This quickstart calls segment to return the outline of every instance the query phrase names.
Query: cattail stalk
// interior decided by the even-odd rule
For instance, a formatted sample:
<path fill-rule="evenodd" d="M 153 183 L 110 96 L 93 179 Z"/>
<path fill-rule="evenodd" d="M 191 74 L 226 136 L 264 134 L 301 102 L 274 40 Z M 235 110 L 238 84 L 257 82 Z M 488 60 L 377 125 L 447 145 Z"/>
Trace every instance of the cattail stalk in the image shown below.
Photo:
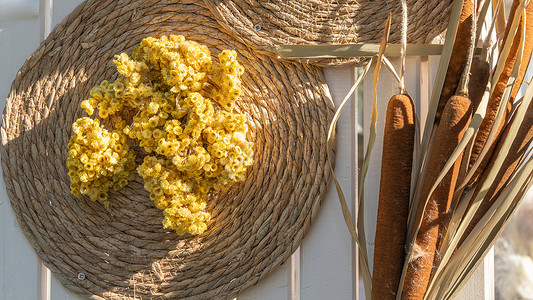
<path fill-rule="evenodd" d="M 471 168 L 479 157 L 486 143 L 491 130 L 495 122 L 497 112 L 501 103 L 504 92 L 514 67 L 519 51 L 521 40 L 525 38 L 524 43 L 524 57 L 530 56 L 533 49 L 533 41 L 530 40 L 533 38 L 533 4 L 530 3 L 526 8 L 526 15 L 532 22 L 526 22 L 526 26 L 525 37 L 519 31 L 514 37 L 509 54 L 505 62 L 505 66 L 497 81 L 489 99 L 488 105 L 485 117 L 481 123 L 473 145 L 469 166 Z M 497 126 L 497 134 L 480 164 L 472 176 L 468 185 L 470 188 L 475 185 L 488 164 L 493 153 L 497 142 L 500 137 L 503 128 L 510 115 L 512 108 L 512 100 L 506 105 L 504 118 Z M 510 12 L 510 19 L 504 35 L 504 42 L 509 37 L 509 33 L 515 12 L 520 2 L 519 0 L 514 0 Z M 529 60 L 523 58 L 522 62 L 524 71 L 520 66 L 519 76 L 520 82 L 516 82 L 511 94 L 515 96 L 525 73 L 525 69 Z M 520 20 L 520 26 L 523 20 Z"/>
<path fill-rule="evenodd" d="M 420 227 L 416 236 L 413 254 L 409 259 L 408 266 L 402 293 L 402 299 L 417 300 L 422 300 L 427 290 L 433 267 L 439 258 L 437 252 L 441 238 L 446 230 L 448 219 L 448 215 L 460 171 L 461 163 L 463 154 L 459 155 L 455 162 L 433 191 L 432 190 L 439 176 L 452 154 L 459 144 L 470 122 L 473 111 L 472 103 L 468 96 L 468 88 L 469 74 L 475 46 L 476 34 L 476 25 L 475 14 L 471 13 L 469 41 L 466 58 L 455 94 L 445 104 L 434 140 L 434 144 L 429 159 L 428 168 L 422 189 L 422 197 L 417 210 L 416 220 L 420 220 Z M 476 11 L 476 3 L 473 1 L 470 11 Z"/>

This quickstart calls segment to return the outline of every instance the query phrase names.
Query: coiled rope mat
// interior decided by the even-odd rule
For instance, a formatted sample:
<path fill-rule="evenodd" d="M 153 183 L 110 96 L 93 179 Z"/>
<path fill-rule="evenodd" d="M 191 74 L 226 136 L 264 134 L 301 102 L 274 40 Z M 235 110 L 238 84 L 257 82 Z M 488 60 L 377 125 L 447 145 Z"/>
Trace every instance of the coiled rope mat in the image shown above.
<path fill-rule="evenodd" d="M 255 284 L 287 259 L 297 248 L 316 214 L 331 175 L 326 165 L 326 138 L 328 125 L 333 113 L 333 106 L 320 69 L 310 66 L 277 62 L 255 52 L 220 29 L 207 8 L 199 6 L 193 1 L 140 1 L 92 0 L 82 4 L 59 25 L 26 62 L 16 77 L 4 111 L 2 129 L 2 167 L 9 197 L 21 227 L 44 263 L 65 286 L 74 292 L 91 295 L 93 299 L 151 298 L 156 299 L 226 299 Z M 243 78 L 245 94 L 237 109 L 248 114 L 255 147 L 255 161 L 245 182 L 209 201 L 208 209 L 214 217 L 205 234 L 193 237 L 179 237 L 173 232 L 162 229 L 162 212 L 156 209 L 143 188 L 142 180 L 138 178 L 126 187 L 110 194 L 111 208 L 107 212 L 101 204 L 82 197 L 76 198 L 70 194 L 66 163 L 68 142 L 71 134 L 71 124 L 84 114 L 78 104 L 89 95 L 89 88 L 114 75 L 113 56 L 123 51 L 131 52 L 132 47 L 147 36 L 159 36 L 172 33 L 209 45 L 215 57 L 221 49 L 234 48 L 247 71 Z"/>
<path fill-rule="evenodd" d="M 401 5 L 399 0 L 309 0 L 297 1 L 275 0 L 264 1 L 260 0 L 204 0 L 219 22 L 224 28 L 234 31 L 243 41 L 262 53 L 277 57 L 276 45 L 282 44 L 361 43 L 380 43 L 383 32 L 383 28 L 390 12 L 392 13 L 390 43 L 400 43 Z M 448 22 L 452 0 L 407 0 L 409 20 L 407 35 L 409 43 L 428 43 L 445 30 Z M 328 65 L 357 64 L 363 61 L 359 57 L 350 59 L 320 59 L 306 60 L 306 62 L 324 66 Z"/>

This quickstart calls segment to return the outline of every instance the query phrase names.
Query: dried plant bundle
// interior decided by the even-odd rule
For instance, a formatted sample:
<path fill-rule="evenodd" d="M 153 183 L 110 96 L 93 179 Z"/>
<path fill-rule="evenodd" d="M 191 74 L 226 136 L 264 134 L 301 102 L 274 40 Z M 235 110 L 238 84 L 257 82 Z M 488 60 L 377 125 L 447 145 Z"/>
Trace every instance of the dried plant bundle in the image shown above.
<path fill-rule="evenodd" d="M 453 5 L 449 23 L 431 96 L 422 138 L 419 145 L 417 138 L 417 121 L 412 99 L 406 95 L 403 80 L 405 49 L 410 47 L 402 47 L 402 62 L 399 76 L 385 56 L 386 34 L 380 47 L 373 78 L 373 105 L 368 144 L 362 167 L 359 188 L 358 223 L 354 225 L 344 202 L 343 212 L 350 231 L 360 247 L 363 259 L 365 288 L 371 288 L 373 299 L 449 299 L 457 293 L 490 248 L 533 182 L 533 86 L 529 85 L 523 97 L 518 100 L 518 92 L 523 82 L 530 82 L 532 78 L 524 78 L 533 50 L 533 4 L 528 0 L 514 0 L 509 19 L 505 20 L 502 1 L 455 0 Z M 391 97 L 385 117 L 385 126 L 375 248 L 373 278 L 369 274 L 361 195 L 376 136 L 377 111 L 376 106 L 377 80 L 382 61 L 399 82 L 400 94 Z M 493 16 L 479 55 L 473 56 L 481 31 L 480 27 L 491 8 Z M 337 186 L 340 198 L 344 201 L 341 189 Z M 497 39 L 491 41 L 494 30 Z M 369 71 L 366 66 L 363 76 Z"/>

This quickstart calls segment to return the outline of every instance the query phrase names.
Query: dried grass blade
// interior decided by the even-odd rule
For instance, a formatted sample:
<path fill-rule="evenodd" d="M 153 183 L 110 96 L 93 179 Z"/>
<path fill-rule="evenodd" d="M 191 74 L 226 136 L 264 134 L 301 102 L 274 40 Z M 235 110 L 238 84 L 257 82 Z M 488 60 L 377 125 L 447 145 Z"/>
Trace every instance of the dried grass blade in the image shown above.
<path fill-rule="evenodd" d="M 500 55 L 498 58 L 496 69 L 492 78 L 492 82 L 493 90 L 495 85 L 498 80 L 500 75 L 505 67 L 505 63 L 506 61 L 512 46 L 514 38 L 518 29 L 521 14 L 524 12 L 524 9 L 528 0 L 521 0 L 519 3 L 512 20 L 511 26 L 509 29 L 508 37 L 506 40 Z M 503 8 L 500 9 L 503 11 Z"/>
<path fill-rule="evenodd" d="M 481 56 L 482 58 L 487 60 L 487 61 L 491 61 L 493 60 L 488 60 L 488 55 L 487 57 L 488 51 L 491 47 L 490 42 L 491 41 L 493 32 L 494 32 L 497 21 L 498 20 L 494 17 L 495 13 L 496 15 L 498 14 L 503 2 L 499 1 L 493 13 L 493 17 L 488 31 L 484 42 L 482 48 Z M 478 26 L 478 30 L 482 29 Z M 493 46 L 496 47 L 496 45 Z"/>
<path fill-rule="evenodd" d="M 503 0 L 499 0 L 498 3 L 497 3 L 493 1 L 493 15 L 496 21 L 496 34 L 497 38 L 498 38 L 502 37 L 504 32 L 505 32 L 506 22 L 506 17 L 504 1 Z M 498 6 L 500 7 L 498 10 Z"/>
<path fill-rule="evenodd" d="M 506 41 L 497 63 L 495 72 L 493 74 L 491 85 L 491 95 L 493 92 L 497 82 L 504 69 L 507 58 L 509 55 L 512 43 L 517 32 L 520 21 L 520 15 L 524 12 L 525 0 L 522 0 L 519 5 L 516 11 L 509 31 L 509 35 Z M 499 124 L 502 122 L 506 108 L 510 98 L 510 94 L 512 90 L 512 85 L 518 74 L 519 68 L 516 68 L 517 64 L 520 67 L 524 45 L 524 39 L 522 39 L 520 44 L 519 51 L 512 74 L 508 82 L 511 82 L 511 90 L 507 93 L 506 93 L 509 88 L 509 84 L 507 85 L 495 118 L 494 124 Z M 478 157 L 468 172 L 465 178 L 465 183 L 461 185 L 461 188 L 470 181 L 475 172 L 481 164 L 484 158 L 498 133 L 498 126 L 493 126 L 491 129 L 484 146 Z M 524 31 L 524 25 L 520 30 Z M 479 106 L 486 106 L 484 103 Z M 512 76 L 514 79 L 510 80 Z"/>
<path fill-rule="evenodd" d="M 433 194 L 433 193 L 439 184 L 446 175 L 461 154 L 468 145 L 471 140 L 474 136 L 475 133 L 481 122 L 481 117 L 476 114 L 470 123 L 458 145 L 455 149 L 443 168 L 439 174 L 435 182 L 430 190 L 429 195 Z M 423 199 L 427 205 L 429 198 L 427 199 Z M 418 226 L 421 224 L 417 224 L 417 228 Z"/>
<path fill-rule="evenodd" d="M 490 171 L 488 179 L 484 182 L 479 193 L 473 201 L 470 207 L 466 212 L 461 219 L 461 223 L 453 234 L 454 235 L 446 238 L 451 239 L 447 241 L 447 248 L 442 250 L 443 255 L 442 264 L 446 264 L 448 260 L 452 255 L 458 255 L 453 252 L 459 244 L 462 236 L 469 229 L 467 229 L 474 216 L 487 192 L 494 178 L 498 174 L 497 170 L 501 167 L 501 163 L 498 165 L 495 163 L 494 169 Z M 510 87 L 505 93 L 508 98 L 510 94 Z M 510 147 L 510 142 L 508 138 L 507 141 Z M 503 163 L 504 156 L 501 161 Z M 461 200 L 466 202 L 466 199 Z M 517 124 L 514 121 L 513 124 Z M 503 153 L 507 153 L 504 150 Z M 516 135 L 516 132 L 513 134 Z"/>
<path fill-rule="evenodd" d="M 377 84 L 383 55 L 387 45 L 390 32 L 391 18 L 391 13 L 386 22 L 383 36 L 373 76 L 373 103 L 370 128 L 369 131 L 369 138 L 366 151 L 362 165 L 359 186 L 358 199 L 363 199 L 362 197 L 364 189 L 364 184 L 370 161 L 371 155 L 375 142 L 377 131 Z M 360 200 L 358 203 L 358 218 L 357 227 L 361 241 L 365 246 L 361 248 L 362 255 L 368 258 L 367 248 L 366 247 L 366 235 L 364 229 L 364 200 Z"/>
<path fill-rule="evenodd" d="M 372 58 L 364 68 L 363 71 L 357 79 L 352 87 L 339 106 L 333 118 L 329 128 L 327 140 L 327 146 L 328 162 L 332 172 L 332 176 L 339 199 L 344 219 L 348 229 L 352 237 L 358 246 L 362 253 L 366 253 L 366 242 L 362 242 L 352 221 L 352 216 L 350 212 L 340 184 L 339 184 L 334 172 L 333 161 L 335 155 L 333 150 L 336 133 L 336 126 L 339 118 L 342 112 L 343 108 L 355 91 L 356 89 L 366 76 L 372 64 Z M 362 264 L 362 272 L 365 289 L 365 294 L 368 299 L 370 299 L 371 283 L 371 277 L 368 262 L 368 255 L 360 255 L 360 260 Z M 357 201 L 361 201 L 360 197 Z"/>
<path fill-rule="evenodd" d="M 466 230 L 479 206 L 489 189 L 503 163 L 506 154 L 512 142 L 515 138 L 521 123 L 522 122 L 527 111 L 527 107 L 531 101 L 531 97 L 533 97 L 533 88 L 528 88 L 523 102 L 515 113 L 515 117 L 509 126 L 511 126 L 509 134 L 503 142 L 502 151 L 495 157 L 490 159 L 494 159 L 494 164 L 488 175 L 486 180 L 483 182 L 478 194 L 472 202 L 471 207 L 463 218 L 463 222 L 457 232 L 456 240 L 452 244 L 458 245 L 459 240 Z M 517 75 L 520 64 L 519 59 L 520 61 L 521 53 L 524 47 L 520 47 L 518 58 L 509 81 L 510 83 L 505 89 L 503 98 L 506 103 L 509 100 L 513 85 Z"/>
<path fill-rule="evenodd" d="M 490 80 L 486 86 L 484 94 L 480 102 L 472 119 L 472 125 L 476 125 L 476 130 L 475 134 L 477 135 L 478 130 L 482 120 L 485 116 L 487 111 L 487 105 L 490 97 L 491 85 L 492 87 Z M 456 187 L 456 193 L 453 198 L 460 196 L 456 194 L 463 190 L 473 175 L 475 170 L 473 171 L 469 170 L 463 180 L 463 182 Z M 470 159 L 471 148 L 469 151 L 468 159 Z M 473 165 L 476 167 L 477 169 L 477 165 Z M 476 123 L 479 121 L 479 124 Z"/>
<path fill-rule="evenodd" d="M 514 67 L 503 94 L 501 103 L 495 120 L 495 124 L 502 121 L 505 109 L 510 98 L 514 83 L 518 74 L 521 62 L 523 50 L 524 50 L 524 39 L 522 39 L 519 47 L 519 51 Z M 469 173 L 474 172 L 479 165 L 483 157 L 491 146 L 487 145 L 495 138 L 497 129 L 494 125 L 490 133 L 485 146 L 478 159 L 472 168 Z M 477 198 L 483 198 L 487 192 L 483 187 Z M 516 113 L 521 112 L 525 113 L 527 107 L 523 107 L 522 104 Z M 483 186 L 490 184 L 494 178 L 489 176 Z M 516 118 L 510 126 L 518 126 Z M 521 26 L 520 31 L 524 32 L 526 26 Z M 516 131 L 514 131 L 512 137 L 516 136 Z M 523 119 L 523 115 L 520 119 L 520 123 Z M 491 170 L 494 174 L 497 170 Z M 525 14 L 521 15 L 525 18 Z M 515 18 L 519 20 L 519 17 Z M 506 154 L 506 151 L 502 152 Z M 527 100 L 525 102 L 529 103 Z M 493 169 L 498 169 L 498 167 Z M 467 179 L 469 177 L 467 174 Z M 474 202 L 476 201 L 474 198 Z M 521 24 L 525 25 L 524 23 Z"/>
<path fill-rule="evenodd" d="M 399 75 L 390 61 L 385 55 L 383 55 L 382 60 L 382 61 L 390 72 L 399 83 L 401 80 L 401 76 Z"/>
<path fill-rule="evenodd" d="M 464 135 L 460 142 L 445 165 L 431 189 L 429 195 L 431 195 L 448 172 L 452 167 L 456 161 L 470 143 L 481 123 L 482 119 L 480 115 L 476 113 L 473 118 L 464 134 Z M 453 232 L 449 229 L 445 233 L 442 244 L 444 248 L 449 248 L 449 243 L 450 236 L 453 236 Z M 440 263 L 439 266 L 435 272 L 434 277 L 440 273 L 446 262 L 449 257 L 446 256 L 447 252 L 444 252 L 445 254 Z M 429 284 L 427 293 L 431 293 L 431 290 L 433 287 L 434 280 L 431 280 Z M 428 195 L 428 199 L 424 199 L 426 206 L 429 199 Z M 451 211 L 455 211 L 453 205 L 450 209 Z M 418 228 L 421 224 L 417 224 Z M 439 252 L 443 253 L 442 251 Z"/>
<path fill-rule="evenodd" d="M 532 185 L 533 176 L 530 175 L 522 186 L 520 186 L 518 191 L 511 201 L 509 207 L 499 219 L 495 217 L 493 218 L 498 220 L 484 241 L 480 241 L 480 245 L 477 249 L 477 253 L 471 257 L 465 257 L 461 258 L 460 262 L 454 264 L 454 268 L 455 272 L 449 272 L 447 279 L 443 282 L 454 282 L 448 286 L 441 286 L 441 289 L 435 299 L 452 299 L 464 285 L 473 272 L 482 261 L 483 258 L 488 252 L 505 226 L 508 222 L 511 215 L 516 209 L 526 193 Z M 508 190 L 506 194 L 510 199 Z"/>
<path fill-rule="evenodd" d="M 502 164 L 505 159 L 505 155 L 510 147 L 512 142 L 515 138 L 518 131 L 519 127 L 522 122 L 527 111 L 527 108 L 533 97 L 533 85 L 530 85 L 527 90 L 523 102 L 517 110 L 516 115 L 511 124 L 510 132 L 506 139 L 503 142 L 502 150 L 495 159 L 494 167 L 491 169 L 487 179 L 483 184 L 477 196 L 473 201 L 470 207 L 461 219 L 461 223 L 455 233 L 443 258 L 442 263 L 445 264 L 442 273 L 449 272 L 447 273 L 454 272 L 455 268 L 451 267 L 448 261 L 448 258 L 450 262 L 456 257 L 467 256 L 475 250 L 468 247 L 471 246 L 470 240 L 474 237 L 478 237 L 478 233 L 474 229 L 455 253 L 453 253 L 467 227 L 472 219 L 492 182 Z M 505 94 L 509 95 L 513 85 L 507 87 Z M 514 68 L 512 76 L 516 76 L 518 63 Z M 436 282 L 435 286 L 446 285 L 446 282 Z M 491 209 L 494 210 L 496 206 L 496 202 Z M 470 199 L 462 199 L 466 201 Z M 451 276 L 445 276 L 449 278 Z"/>
<path fill-rule="evenodd" d="M 504 191 L 495 204 L 476 228 L 474 238 L 476 239 L 472 243 L 473 253 L 466 256 L 461 256 L 461 262 L 452 274 L 458 276 L 447 288 L 446 300 L 453 297 L 475 269 L 476 265 L 480 263 L 503 229 L 527 192 L 533 183 L 533 160 L 529 160 L 525 166 L 517 173 L 517 175 L 508 187 Z"/>
<path fill-rule="evenodd" d="M 485 21 L 489 6 L 490 6 L 491 1 L 485 1 L 481 10 L 479 14 L 476 26 L 477 29 L 476 34 L 476 41 L 478 40 L 481 34 L 482 28 L 482 26 Z"/>
<path fill-rule="evenodd" d="M 447 262 L 455 250 L 455 246 L 451 245 L 453 239 L 456 235 L 456 231 L 460 224 L 474 191 L 470 191 L 466 196 L 461 198 L 465 184 L 464 183 L 458 187 L 457 186 L 453 199 L 454 199 L 450 209 L 449 224 L 448 230 L 444 233 L 443 241 L 439 252 L 443 255 L 434 273 L 430 282 L 427 295 L 430 300 L 435 294 L 435 289 L 439 290 L 440 286 L 435 287 L 435 280 L 443 270 Z M 486 105 L 489 99 L 490 81 L 487 85 L 484 96 L 473 117 L 468 129 L 463 138 L 467 137 L 471 138 L 476 135 L 486 112 Z M 470 142 L 470 151 L 472 146 Z"/>
<path fill-rule="evenodd" d="M 440 273 L 441 277 L 438 281 L 440 285 L 436 285 L 439 289 L 434 299 L 450 299 L 445 297 L 445 293 L 455 293 L 464 283 L 469 274 L 481 260 L 488 250 L 494 241 L 497 235 L 503 228 L 504 224 L 500 223 L 507 220 L 503 217 L 499 218 L 495 215 L 499 208 L 506 207 L 514 209 L 519 203 L 527 189 L 531 184 L 531 180 L 533 168 L 533 163 L 530 167 L 524 166 L 518 176 L 511 181 L 511 183 L 502 193 L 495 204 L 474 230 L 476 234 L 469 237 L 468 244 L 473 245 L 469 248 L 476 250 L 475 255 L 466 256 L 462 255 L 454 255 L 447 265 L 447 272 Z M 499 214 L 505 217 L 508 211 L 504 212 L 500 209 Z M 485 231 L 487 238 L 477 237 Z M 485 225 L 492 220 L 495 226 L 487 226 Z M 507 207 L 504 201 L 509 204 Z M 524 180 L 524 184 L 519 184 Z"/>

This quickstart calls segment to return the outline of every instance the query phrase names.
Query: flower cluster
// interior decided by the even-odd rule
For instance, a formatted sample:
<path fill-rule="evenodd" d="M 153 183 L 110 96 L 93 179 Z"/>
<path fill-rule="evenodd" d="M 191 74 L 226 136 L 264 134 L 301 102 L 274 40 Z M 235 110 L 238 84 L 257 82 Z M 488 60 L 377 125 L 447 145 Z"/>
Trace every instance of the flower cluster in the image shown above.
<path fill-rule="evenodd" d="M 211 219 L 210 213 L 205 212 L 206 204 L 206 191 L 202 189 L 191 181 L 184 178 L 181 172 L 177 170 L 169 160 L 157 158 L 153 156 L 146 156 L 142 165 L 138 166 L 138 172 L 143 178 L 145 183 L 145 187 L 150 193 L 150 197 L 154 202 L 156 207 L 164 211 L 164 215 L 163 224 L 165 228 L 174 228 L 178 234 L 201 234 L 207 227 L 206 222 Z"/>
<path fill-rule="evenodd" d="M 71 193 L 88 195 L 93 202 L 97 200 L 102 202 L 108 207 L 107 195 L 110 188 L 118 189 L 126 185 L 129 179 L 133 177 L 136 166 L 134 161 L 135 157 L 134 153 L 130 151 L 124 134 L 118 131 L 110 132 L 100 126 L 99 120 L 95 120 L 85 117 L 77 120 L 72 126 L 74 133 L 68 145 L 68 155 L 67 166 L 69 170 L 69 175 L 71 179 Z"/>
<path fill-rule="evenodd" d="M 148 153 L 142 164 L 136 170 L 145 182 L 145 186 L 157 208 L 164 211 L 163 227 L 173 229 L 179 234 L 199 234 L 206 230 L 210 215 L 205 211 L 207 194 L 212 190 L 225 191 L 233 184 L 244 180 L 246 170 L 253 162 L 253 143 L 247 140 L 248 127 L 246 115 L 233 112 L 235 102 L 242 94 L 240 78 L 245 69 L 238 63 L 235 50 L 224 50 L 219 55 L 219 67 L 212 64 L 210 51 L 206 46 L 187 40 L 182 36 L 171 35 L 158 38 L 147 37 L 134 49 L 131 57 L 124 53 L 118 55 L 114 61 L 119 73 L 118 78 L 113 82 L 104 81 L 90 91 L 92 97 L 82 102 L 81 106 L 91 116 L 97 108 L 99 118 L 111 118 L 116 129 L 137 142 Z M 135 117 L 122 119 L 121 113 L 126 111 Z"/>
<path fill-rule="evenodd" d="M 221 105 L 226 111 L 232 111 L 235 101 L 242 93 L 240 77 L 244 72 L 244 68 L 236 61 L 236 53 L 233 51 L 223 51 L 219 56 L 220 64 L 220 68 L 216 70 L 214 78 L 215 83 L 220 87 L 220 91 L 213 91 L 213 99 Z"/>

